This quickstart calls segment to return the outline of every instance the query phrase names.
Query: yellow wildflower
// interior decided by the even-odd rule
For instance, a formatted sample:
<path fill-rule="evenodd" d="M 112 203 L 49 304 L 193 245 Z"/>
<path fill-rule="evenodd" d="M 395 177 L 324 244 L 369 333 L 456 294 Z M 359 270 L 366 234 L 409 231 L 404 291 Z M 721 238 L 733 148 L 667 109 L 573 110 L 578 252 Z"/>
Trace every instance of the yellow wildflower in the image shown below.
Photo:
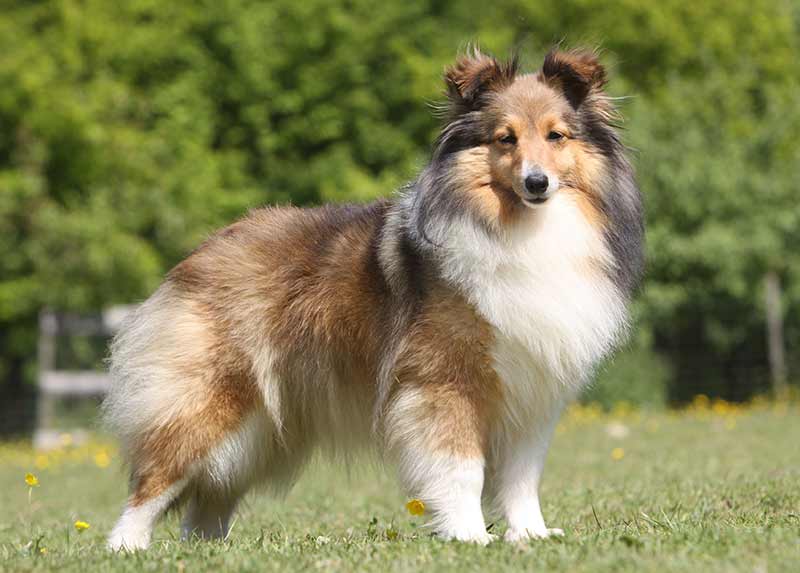
<path fill-rule="evenodd" d="M 620 460 L 625 456 L 625 452 L 623 448 L 619 447 L 612 449 L 611 455 L 612 459 L 616 461 Z"/>
<path fill-rule="evenodd" d="M 30 487 L 35 487 L 39 485 L 39 481 L 38 479 L 34 474 L 30 473 L 26 473 L 25 478 L 25 480 L 26 484 Z"/>
<path fill-rule="evenodd" d="M 86 522 L 78 520 L 79 521 L 75 521 L 74 526 L 76 530 L 80 533 L 90 528 L 90 525 Z"/>
<path fill-rule="evenodd" d="M 105 451 L 101 451 L 94 455 L 94 461 L 97 466 L 101 468 L 107 468 L 110 464 L 110 457 Z"/>
<path fill-rule="evenodd" d="M 424 514 L 425 510 L 425 504 L 421 500 L 417 499 L 412 499 L 406 503 L 406 508 L 410 514 L 416 516 L 420 516 Z"/>

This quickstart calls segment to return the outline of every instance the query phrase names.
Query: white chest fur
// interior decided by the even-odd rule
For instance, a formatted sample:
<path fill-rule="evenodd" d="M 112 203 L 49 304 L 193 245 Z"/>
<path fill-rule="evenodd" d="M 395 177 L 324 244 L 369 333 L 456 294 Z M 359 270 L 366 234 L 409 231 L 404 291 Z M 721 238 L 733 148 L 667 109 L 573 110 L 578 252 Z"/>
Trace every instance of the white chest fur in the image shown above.
<path fill-rule="evenodd" d="M 449 251 L 444 270 L 450 279 L 460 286 L 481 314 L 495 329 L 495 362 L 498 373 L 509 390 L 542 393 L 554 397 L 575 391 L 585 382 L 593 367 L 613 346 L 625 327 L 626 317 L 623 298 L 602 269 L 613 262 L 600 232 L 589 224 L 569 194 L 561 193 L 539 208 L 526 213 L 526 220 L 502 238 L 491 237 L 468 221 L 459 222 L 449 228 L 445 240 Z"/>

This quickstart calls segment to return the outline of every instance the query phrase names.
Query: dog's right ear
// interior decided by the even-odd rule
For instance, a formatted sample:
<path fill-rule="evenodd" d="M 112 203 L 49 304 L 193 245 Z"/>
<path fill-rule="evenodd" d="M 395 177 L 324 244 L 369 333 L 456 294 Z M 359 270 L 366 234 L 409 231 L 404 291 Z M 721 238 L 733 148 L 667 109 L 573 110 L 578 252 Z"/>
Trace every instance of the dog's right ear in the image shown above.
<path fill-rule="evenodd" d="M 486 95 L 510 85 L 513 81 L 518 69 L 518 61 L 515 55 L 508 62 L 501 62 L 491 56 L 484 54 L 475 48 L 467 54 L 459 58 L 454 65 L 447 68 L 445 72 L 445 79 L 451 114 L 456 115 L 480 109 L 486 101 Z"/>
<path fill-rule="evenodd" d="M 547 82 L 563 92 L 573 108 L 578 109 L 590 93 L 600 91 L 606 83 L 606 73 L 604 68 L 601 64 L 596 53 L 586 50 L 577 50 L 565 51 L 551 50 L 545 58 L 542 70 L 542 74 Z"/>

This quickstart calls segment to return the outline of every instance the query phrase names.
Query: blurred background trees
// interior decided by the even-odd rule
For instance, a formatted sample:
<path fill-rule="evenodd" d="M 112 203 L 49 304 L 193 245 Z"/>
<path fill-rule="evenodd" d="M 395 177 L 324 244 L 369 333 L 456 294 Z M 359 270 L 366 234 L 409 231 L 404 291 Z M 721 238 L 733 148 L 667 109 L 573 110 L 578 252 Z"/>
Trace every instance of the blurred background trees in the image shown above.
<path fill-rule="evenodd" d="M 592 396 L 604 401 L 679 402 L 700 392 L 740 400 L 769 388 L 764 281 L 769 272 L 780 279 L 789 376 L 800 368 L 800 208 L 795 197 L 800 174 L 800 40 L 800 8 L 795 1 L 562 0 L 430 1 L 230 0 L 165 3 L 152 0 L 44 0 L 32 2 L 0 0 L 0 399 L 22 393 L 35 373 L 36 316 L 41 306 L 84 311 L 145 298 L 168 270 L 210 232 L 255 206 L 277 202 L 363 201 L 392 192 L 424 165 L 438 125 L 427 104 L 441 99 L 441 70 L 469 40 L 501 56 L 519 48 L 528 69 L 535 69 L 551 44 L 601 46 L 612 76 L 611 95 L 632 97 L 620 101 L 648 212 L 648 278 L 636 306 L 638 327 L 629 349 L 605 368 Z"/>

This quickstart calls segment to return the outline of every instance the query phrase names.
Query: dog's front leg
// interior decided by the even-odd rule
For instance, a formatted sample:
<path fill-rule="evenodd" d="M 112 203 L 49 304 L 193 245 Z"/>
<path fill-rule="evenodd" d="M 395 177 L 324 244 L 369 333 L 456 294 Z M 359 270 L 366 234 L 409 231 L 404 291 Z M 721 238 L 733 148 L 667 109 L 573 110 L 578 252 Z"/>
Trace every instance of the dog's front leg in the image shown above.
<path fill-rule="evenodd" d="M 548 537 L 554 535 L 563 535 L 563 530 L 546 527 L 542 514 L 539 499 L 539 487 L 546 456 L 557 415 L 540 418 L 523 434 L 505 438 L 500 448 L 501 453 L 493 486 L 495 498 L 495 504 L 507 520 L 508 526 L 504 539 L 511 542 L 522 540 Z"/>
<path fill-rule="evenodd" d="M 400 467 L 401 476 L 412 495 L 424 501 L 431 525 L 440 538 L 484 544 L 489 543 L 493 538 L 486 530 L 481 504 L 481 495 L 484 478 L 484 464 L 482 459 L 463 457 L 446 453 L 421 453 L 416 450 L 413 454 L 414 460 L 408 459 Z"/>
<path fill-rule="evenodd" d="M 434 400 L 421 389 L 402 389 L 390 408 L 386 422 L 389 451 L 398 464 L 400 479 L 409 495 L 424 502 L 426 515 L 430 516 L 430 525 L 440 538 L 470 542 L 486 545 L 494 538 L 486 530 L 481 504 L 485 465 L 482 447 L 483 442 L 468 401 L 455 394 Z"/>

